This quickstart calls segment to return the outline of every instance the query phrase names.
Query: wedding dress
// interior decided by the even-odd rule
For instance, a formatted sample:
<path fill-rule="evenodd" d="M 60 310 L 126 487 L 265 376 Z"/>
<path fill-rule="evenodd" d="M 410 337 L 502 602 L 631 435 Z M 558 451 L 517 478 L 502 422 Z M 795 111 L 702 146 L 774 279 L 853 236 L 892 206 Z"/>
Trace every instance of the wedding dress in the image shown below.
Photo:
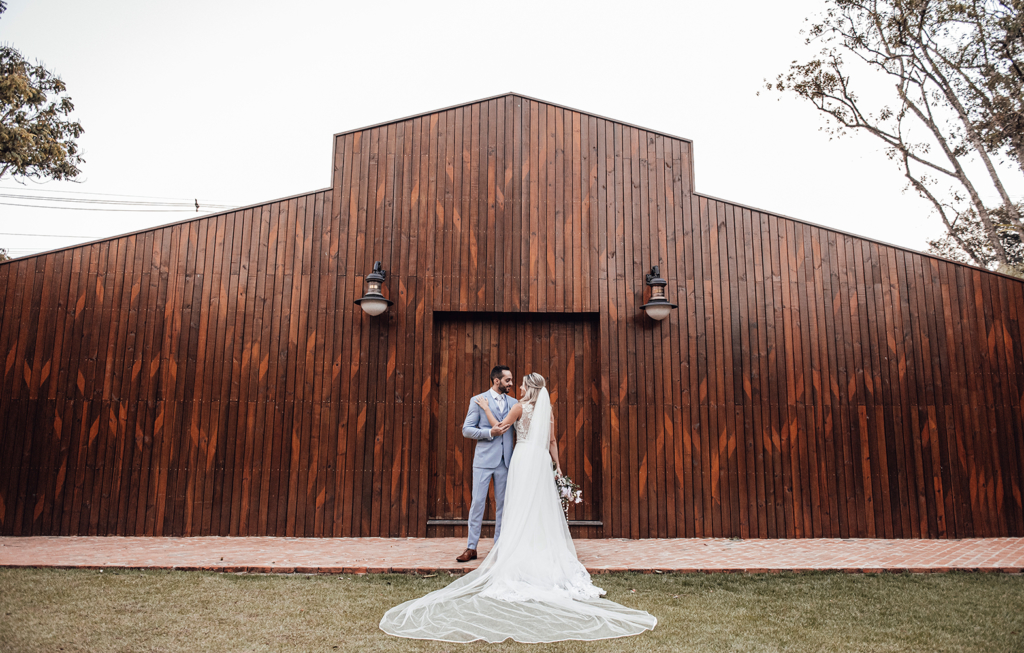
<path fill-rule="evenodd" d="M 501 537 L 479 567 L 444 588 L 392 608 L 383 616 L 379 627 L 388 634 L 409 638 L 461 642 L 481 640 L 494 643 L 510 638 L 523 643 L 605 639 L 635 635 L 654 628 L 658 620 L 650 614 L 600 598 L 605 592 L 592 584 L 590 575 L 578 560 L 555 486 L 548 449 L 552 409 L 547 389 L 542 389 L 534 406 L 524 405 L 522 417 L 515 423 L 517 442 L 508 471 Z"/>

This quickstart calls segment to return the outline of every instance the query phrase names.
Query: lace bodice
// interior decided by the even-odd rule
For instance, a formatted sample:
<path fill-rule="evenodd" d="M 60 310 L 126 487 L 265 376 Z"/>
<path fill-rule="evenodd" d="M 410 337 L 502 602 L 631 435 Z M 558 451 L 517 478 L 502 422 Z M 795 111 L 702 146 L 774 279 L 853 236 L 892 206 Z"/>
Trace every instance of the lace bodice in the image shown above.
<path fill-rule="evenodd" d="M 516 432 L 516 443 L 526 442 L 528 440 L 530 425 L 533 417 L 534 405 L 524 403 L 522 415 L 514 424 Z"/>

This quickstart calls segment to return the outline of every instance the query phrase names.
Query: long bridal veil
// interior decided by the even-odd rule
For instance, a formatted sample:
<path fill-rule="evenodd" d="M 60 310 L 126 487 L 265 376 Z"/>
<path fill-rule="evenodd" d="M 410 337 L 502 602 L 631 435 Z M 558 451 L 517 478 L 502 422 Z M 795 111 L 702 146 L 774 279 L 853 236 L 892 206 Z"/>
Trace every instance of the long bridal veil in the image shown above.
<path fill-rule="evenodd" d="M 494 643 L 510 638 L 525 644 L 569 640 L 595 640 L 635 635 L 654 628 L 658 620 L 650 614 L 598 598 L 606 592 L 592 584 L 589 574 L 578 560 L 554 484 L 548 450 L 552 409 L 547 389 L 542 389 L 535 405 L 527 437 L 518 440 L 508 474 L 501 536 L 479 567 L 444 588 L 392 608 L 383 616 L 379 627 L 388 634 L 410 638 L 460 642 L 482 640 Z"/>

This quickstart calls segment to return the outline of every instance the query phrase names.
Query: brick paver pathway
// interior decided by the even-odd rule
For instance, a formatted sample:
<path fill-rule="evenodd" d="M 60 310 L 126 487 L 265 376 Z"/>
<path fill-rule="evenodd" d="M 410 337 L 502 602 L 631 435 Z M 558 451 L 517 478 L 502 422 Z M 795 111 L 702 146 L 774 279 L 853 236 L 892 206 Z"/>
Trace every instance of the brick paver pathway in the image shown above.
<path fill-rule="evenodd" d="M 277 573 L 360 573 L 462 571 L 475 568 L 480 560 L 464 565 L 453 560 L 466 546 L 463 538 L 439 538 L 435 539 L 228 537 L 157 538 L 137 537 L 0 537 L 0 567 L 138 568 Z M 805 539 L 793 540 L 663 539 L 633 540 L 613 539 L 575 540 L 579 558 L 591 573 L 616 571 L 743 572 L 838 570 L 851 572 L 980 570 L 1020 573 L 1024 567 L 1024 537 L 956 540 Z M 491 548 L 491 540 L 480 541 L 481 560 Z"/>

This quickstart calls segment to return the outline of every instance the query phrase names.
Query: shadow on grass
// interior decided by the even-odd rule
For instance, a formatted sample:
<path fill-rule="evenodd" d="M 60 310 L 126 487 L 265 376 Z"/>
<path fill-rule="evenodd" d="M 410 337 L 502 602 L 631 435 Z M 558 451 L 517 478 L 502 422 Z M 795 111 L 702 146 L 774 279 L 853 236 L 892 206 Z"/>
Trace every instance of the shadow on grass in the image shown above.
<path fill-rule="evenodd" d="M 465 645 L 392 638 L 377 630 L 377 623 L 387 608 L 441 587 L 453 579 L 446 574 L 430 578 L 405 575 L 343 576 L 242 575 L 190 572 L 105 570 L 0 569 L 0 652 L 103 651 L 467 651 L 482 648 L 495 651 L 889 651 L 1024 651 L 1024 577 L 995 574 L 853 575 L 832 573 L 749 575 L 660 575 L 616 574 L 594 577 L 614 601 L 651 612 L 660 619 L 656 630 L 637 637 L 588 643 Z"/>

